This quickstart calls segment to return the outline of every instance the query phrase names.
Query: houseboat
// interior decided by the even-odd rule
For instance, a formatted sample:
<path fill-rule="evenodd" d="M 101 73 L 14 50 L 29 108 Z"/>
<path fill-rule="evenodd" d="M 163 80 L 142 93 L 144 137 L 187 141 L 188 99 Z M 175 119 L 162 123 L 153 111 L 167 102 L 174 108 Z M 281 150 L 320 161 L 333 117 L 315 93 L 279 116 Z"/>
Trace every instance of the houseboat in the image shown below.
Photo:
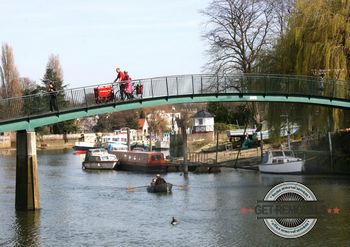
<path fill-rule="evenodd" d="M 259 166 L 259 167 L 260 172 L 267 173 L 301 173 L 303 170 L 303 165 L 304 167 L 305 160 L 302 159 L 295 156 L 293 151 L 273 150 L 266 152 L 263 157 L 263 161 Z"/>
<path fill-rule="evenodd" d="M 133 171 L 142 172 L 159 173 L 163 173 L 167 171 L 168 164 L 164 157 L 163 153 L 159 152 L 154 152 L 132 151 L 112 151 L 111 153 L 115 154 L 119 161 L 118 170 Z"/>
<path fill-rule="evenodd" d="M 82 164 L 82 168 L 85 169 L 90 169 L 107 170 L 116 169 L 118 164 L 118 160 L 116 156 L 107 152 L 107 150 L 100 148 L 96 149 L 89 149 L 86 153 L 85 159 Z"/>

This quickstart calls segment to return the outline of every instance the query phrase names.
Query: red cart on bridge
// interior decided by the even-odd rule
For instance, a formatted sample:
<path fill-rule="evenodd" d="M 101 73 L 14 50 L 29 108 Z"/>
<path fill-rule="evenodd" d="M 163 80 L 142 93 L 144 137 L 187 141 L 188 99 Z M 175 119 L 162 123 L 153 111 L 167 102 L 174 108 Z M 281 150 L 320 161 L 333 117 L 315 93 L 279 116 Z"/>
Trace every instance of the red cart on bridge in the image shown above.
<path fill-rule="evenodd" d="M 95 88 L 94 89 L 95 99 L 97 104 L 100 103 L 106 103 L 114 100 L 114 95 L 112 85 L 106 85 L 104 86 L 99 86 Z"/>

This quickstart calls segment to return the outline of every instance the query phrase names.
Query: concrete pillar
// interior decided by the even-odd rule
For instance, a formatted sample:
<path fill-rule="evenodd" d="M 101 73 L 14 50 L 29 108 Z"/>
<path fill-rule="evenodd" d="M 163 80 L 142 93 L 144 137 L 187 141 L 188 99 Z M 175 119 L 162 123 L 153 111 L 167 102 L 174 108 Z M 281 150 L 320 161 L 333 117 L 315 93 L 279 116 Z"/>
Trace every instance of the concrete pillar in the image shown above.
<path fill-rule="evenodd" d="M 36 210 L 40 208 L 39 195 L 39 186 L 38 175 L 37 162 L 36 141 L 36 137 L 35 132 L 17 131 L 16 142 L 16 195 L 15 204 L 16 210 Z"/>

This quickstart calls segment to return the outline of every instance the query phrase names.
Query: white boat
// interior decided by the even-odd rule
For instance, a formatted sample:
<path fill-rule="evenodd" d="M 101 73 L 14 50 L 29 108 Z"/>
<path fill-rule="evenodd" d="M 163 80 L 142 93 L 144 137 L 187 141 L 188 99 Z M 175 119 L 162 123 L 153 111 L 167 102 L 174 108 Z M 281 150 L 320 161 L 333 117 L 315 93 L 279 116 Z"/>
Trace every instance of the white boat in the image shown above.
<path fill-rule="evenodd" d="M 108 170 L 112 169 L 116 169 L 117 165 L 118 165 L 118 161 L 117 157 L 113 154 L 109 154 L 106 149 L 99 148 L 97 149 L 89 149 L 86 154 L 85 159 L 82 164 L 82 168 L 85 169 L 102 169 L 102 170 L 106 169 Z"/>
<path fill-rule="evenodd" d="M 226 133 L 229 138 L 240 137 L 247 135 L 251 137 L 256 136 L 257 140 L 261 141 L 261 136 L 263 140 L 267 140 L 270 139 L 270 133 L 272 131 L 267 130 L 257 131 L 257 129 L 249 128 L 247 128 L 244 132 L 244 129 L 228 130 Z M 280 133 L 280 137 L 284 137 L 288 136 L 288 127 L 282 126 L 281 125 Z M 299 126 L 297 125 L 293 125 L 289 127 L 289 131 L 290 135 L 292 135 L 296 133 L 299 129 Z"/>
<path fill-rule="evenodd" d="M 128 146 L 125 144 L 118 142 L 112 142 L 108 144 L 106 148 L 110 154 L 111 153 L 114 151 L 128 151 Z"/>
<path fill-rule="evenodd" d="M 303 171 L 303 167 L 305 162 L 306 161 L 302 159 L 297 157 L 296 158 L 293 151 L 281 150 L 270 150 L 272 151 L 268 151 L 264 154 L 263 161 L 259 166 L 259 168 L 260 172 L 267 173 L 300 173 Z"/>
<path fill-rule="evenodd" d="M 102 147 L 107 148 L 109 144 L 116 143 L 125 144 L 126 146 L 127 142 L 127 134 L 125 133 L 119 133 L 121 134 L 113 135 L 108 135 L 102 136 Z"/>
<path fill-rule="evenodd" d="M 85 151 L 92 148 L 96 147 L 96 143 L 92 142 L 86 142 L 78 141 L 80 142 L 75 142 L 75 146 L 74 144 L 73 148 L 75 151 L 82 150 L 80 151 Z"/>

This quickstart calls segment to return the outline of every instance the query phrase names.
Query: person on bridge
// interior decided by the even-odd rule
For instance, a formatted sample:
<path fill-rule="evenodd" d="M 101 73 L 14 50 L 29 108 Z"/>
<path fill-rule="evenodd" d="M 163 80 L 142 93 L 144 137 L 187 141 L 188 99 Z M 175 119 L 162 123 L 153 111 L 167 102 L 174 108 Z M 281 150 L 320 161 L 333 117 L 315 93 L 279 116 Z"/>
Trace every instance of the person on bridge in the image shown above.
<path fill-rule="evenodd" d="M 132 80 L 127 71 L 124 71 L 124 74 L 125 78 L 124 76 L 125 85 L 124 83 L 125 88 L 124 89 L 125 91 L 125 95 L 127 99 L 129 99 L 133 98 L 133 95 L 132 90 L 133 92 L 132 84 Z"/>
<path fill-rule="evenodd" d="M 50 95 L 50 110 L 51 112 L 56 111 L 58 111 L 57 100 L 57 95 L 56 88 L 52 82 L 49 82 L 48 87 L 48 91 Z"/>
<path fill-rule="evenodd" d="M 123 71 L 118 67 L 119 68 L 116 68 L 117 75 L 118 73 L 116 80 L 115 78 L 114 83 L 117 82 L 119 83 L 120 95 L 121 100 L 124 100 L 125 85 L 124 84 L 125 76 Z"/>

